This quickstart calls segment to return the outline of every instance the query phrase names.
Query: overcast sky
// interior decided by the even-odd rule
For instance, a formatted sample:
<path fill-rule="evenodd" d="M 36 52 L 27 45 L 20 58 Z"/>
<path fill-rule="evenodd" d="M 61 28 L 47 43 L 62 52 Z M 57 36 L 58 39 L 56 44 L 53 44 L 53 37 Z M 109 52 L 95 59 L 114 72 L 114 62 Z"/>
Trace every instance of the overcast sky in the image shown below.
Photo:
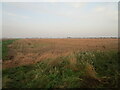
<path fill-rule="evenodd" d="M 108 3 L 103 2 L 99 3 L 101 2 L 87 2 L 81 3 L 83 2 L 78 3 L 68 2 L 38 2 L 40 3 L 34 2 L 24 2 L 18 3 L 12 2 L 10 3 L 2 3 L 2 12 L 3 18 L 2 16 L 3 32 L 3 37 L 21 38 L 24 37 L 22 38 L 30 37 L 28 38 L 35 37 L 43 37 L 41 38 L 48 37 L 52 38 L 73 37 L 99 37 L 103 36 L 106 37 L 111 36 L 109 37 L 116 36 L 117 38 L 118 34 L 118 3 L 116 2 L 106 2 Z"/>

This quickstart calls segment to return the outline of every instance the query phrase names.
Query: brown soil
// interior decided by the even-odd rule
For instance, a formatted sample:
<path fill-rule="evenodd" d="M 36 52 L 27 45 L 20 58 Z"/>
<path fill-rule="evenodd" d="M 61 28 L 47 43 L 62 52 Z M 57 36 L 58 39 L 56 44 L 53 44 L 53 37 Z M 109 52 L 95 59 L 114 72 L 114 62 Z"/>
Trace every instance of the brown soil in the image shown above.
<path fill-rule="evenodd" d="M 54 59 L 60 56 L 66 56 L 74 52 L 79 51 L 89 51 L 100 50 L 104 51 L 109 50 L 117 50 L 118 48 L 118 39 L 19 39 L 21 40 L 17 40 L 7 47 L 11 48 L 10 49 L 8 53 L 9 55 L 7 56 L 11 59 L 9 60 L 4 60 L 3 63 L 3 68 L 6 68 L 19 66 L 29 64 L 33 64 L 42 60 L 44 60 L 48 58 L 52 58 Z M 72 59 L 71 62 L 73 61 Z"/>

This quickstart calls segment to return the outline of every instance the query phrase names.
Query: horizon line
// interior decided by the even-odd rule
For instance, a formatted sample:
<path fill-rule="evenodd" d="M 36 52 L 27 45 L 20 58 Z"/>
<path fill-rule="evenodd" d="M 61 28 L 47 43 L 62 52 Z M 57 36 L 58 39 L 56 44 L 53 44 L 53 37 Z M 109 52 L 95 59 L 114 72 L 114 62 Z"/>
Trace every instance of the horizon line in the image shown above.
<path fill-rule="evenodd" d="M 0 39 L 87 39 L 92 38 L 94 39 L 97 38 L 95 39 L 99 38 L 97 39 L 102 38 L 120 38 L 120 37 L 114 37 L 110 36 L 112 37 L 3 37 Z"/>

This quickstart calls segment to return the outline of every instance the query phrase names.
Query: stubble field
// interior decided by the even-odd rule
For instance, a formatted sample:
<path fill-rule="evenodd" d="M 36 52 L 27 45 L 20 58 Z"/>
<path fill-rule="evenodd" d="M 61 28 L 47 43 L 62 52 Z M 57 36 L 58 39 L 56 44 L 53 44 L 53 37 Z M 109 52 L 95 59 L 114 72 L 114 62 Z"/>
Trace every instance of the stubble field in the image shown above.
<path fill-rule="evenodd" d="M 3 87 L 7 88 L 8 87 L 13 87 L 34 88 L 81 88 L 88 87 L 86 88 L 97 87 L 117 87 L 118 80 L 119 74 L 118 70 L 119 68 L 117 64 L 118 62 L 118 39 L 23 39 L 13 40 L 9 39 L 11 40 L 3 40 L 3 48 L 2 52 L 3 66 Z M 43 82 L 46 81 L 45 83 Z"/>

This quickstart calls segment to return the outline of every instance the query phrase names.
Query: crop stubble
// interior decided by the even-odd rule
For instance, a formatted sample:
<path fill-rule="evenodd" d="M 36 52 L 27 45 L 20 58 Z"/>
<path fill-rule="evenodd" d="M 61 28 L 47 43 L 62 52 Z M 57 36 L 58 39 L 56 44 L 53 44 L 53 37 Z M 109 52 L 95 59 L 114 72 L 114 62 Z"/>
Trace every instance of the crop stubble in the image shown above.
<path fill-rule="evenodd" d="M 4 60 L 3 63 L 3 68 L 15 67 L 18 66 L 30 64 L 33 64 L 42 60 L 48 59 L 50 58 L 54 59 L 58 57 L 70 55 L 71 54 L 78 51 L 94 51 L 98 50 L 102 51 L 113 50 L 118 50 L 118 39 L 19 39 L 21 40 L 17 40 L 7 47 L 9 47 L 8 58 L 9 56 L 10 60 Z"/>

